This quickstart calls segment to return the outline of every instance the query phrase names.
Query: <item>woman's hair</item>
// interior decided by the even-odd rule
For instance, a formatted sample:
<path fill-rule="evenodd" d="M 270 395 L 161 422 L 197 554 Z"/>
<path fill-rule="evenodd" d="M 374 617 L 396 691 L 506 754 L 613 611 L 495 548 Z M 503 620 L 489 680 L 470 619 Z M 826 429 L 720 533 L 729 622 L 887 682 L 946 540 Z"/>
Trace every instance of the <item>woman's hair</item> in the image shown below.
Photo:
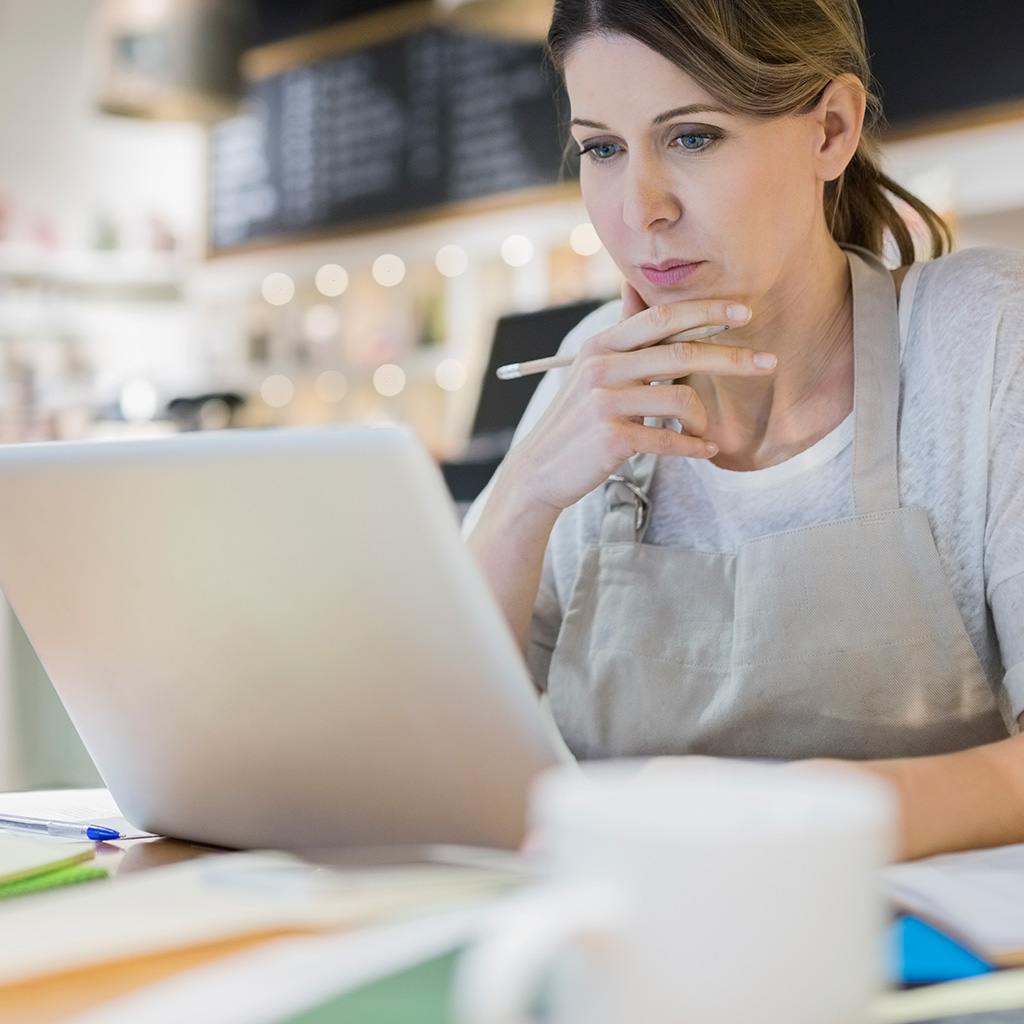
<path fill-rule="evenodd" d="M 918 213 L 930 235 L 933 258 L 953 248 L 950 228 L 935 211 L 881 172 L 877 131 L 881 116 L 880 102 L 872 90 L 863 23 L 857 0 L 556 0 L 547 51 L 560 73 L 575 44 L 589 34 L 621 34 L 634 38 L 681 68 L 711 95 L 737 113 L 769 118 L 811 110 L 828 84 L 843 74 L 853 74 L 863 83 L 867 97 L 867 113 L 858 149 L 842 175 L 825 186 L 825 212 L 833 237 L 840 243 L 855 244 L 881 256 L 887 231 L 898 246 L 901 264 L 914 262 L 915 248 L 911 232 L 892 201 L 894 196 Z"/>

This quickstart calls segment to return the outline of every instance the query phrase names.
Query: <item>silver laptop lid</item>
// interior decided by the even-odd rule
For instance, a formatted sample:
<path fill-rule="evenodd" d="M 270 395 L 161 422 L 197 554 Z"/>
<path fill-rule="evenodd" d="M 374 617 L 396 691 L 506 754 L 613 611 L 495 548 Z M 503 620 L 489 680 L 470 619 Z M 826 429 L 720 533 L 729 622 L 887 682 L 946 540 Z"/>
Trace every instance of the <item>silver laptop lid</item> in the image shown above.
<path fill-rule="evenodd" d="M 411 434 L 400 428 L 336 427 L 315 430 L 233 431 L 150 440 L 39 444 L 0 448 L 0 583 L 105 781 L 130 822 L 154 832 L 225 846 L 294 848 L 403 843 L 459 843 L 513 847 L 522 835 L 527 784 L 556 755 L 519 652 L 462 541 L 439 472 Z"/>

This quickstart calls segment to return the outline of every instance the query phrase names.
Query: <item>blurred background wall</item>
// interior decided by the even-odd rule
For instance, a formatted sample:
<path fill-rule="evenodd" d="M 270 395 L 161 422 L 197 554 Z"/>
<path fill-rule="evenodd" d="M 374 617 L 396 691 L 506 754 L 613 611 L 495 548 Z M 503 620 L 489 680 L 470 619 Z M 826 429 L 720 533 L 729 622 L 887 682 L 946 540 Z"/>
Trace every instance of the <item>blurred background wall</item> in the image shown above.
<path fill-rule="evenodd" d="M 618 274 L 588 225 L 571 166 L 562 161 L 564 99 L 542 67 L 536 28 L 548 16 L 545 2 L 488 0 L 387 3 L 352 0 L 0 0 L 0 442 L 167 433 L 181 430 L 391 419 L 410 423 L 466 500 L 501 452 L 473 446 L 478 400 L 498 322 L 510 339 L 563 327 L 541 311 L 616 295 Z M 888 121 L 884 150 L 890 174 L 949 217 L 960 245 L 1024 246 L 1024 65 L 1016 51 L 1024 31 L 1024 9 L 993 1 L 862 0 Z M 15 620 L 6 608 L 0 618 L 0 788 L 79 784 L 96 777 Z M 458 472 L 477 463 L 480 470 L 464 485 Z"/>

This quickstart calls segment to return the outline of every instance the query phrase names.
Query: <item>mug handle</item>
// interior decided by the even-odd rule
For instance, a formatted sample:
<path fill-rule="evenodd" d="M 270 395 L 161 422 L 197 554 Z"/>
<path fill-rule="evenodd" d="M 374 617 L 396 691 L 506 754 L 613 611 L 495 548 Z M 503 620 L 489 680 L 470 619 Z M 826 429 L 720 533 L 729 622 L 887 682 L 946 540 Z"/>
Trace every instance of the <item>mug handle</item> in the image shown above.
<path fill-rule="evenodd" d="M 484 926 L 476 943 L 463 954 L 456 973 L 454 996 L 456 1018 L 460 1024 L 529 1024 L 528 1009 L 556 955 L 569 944 L 581 942 L 604 944 L 609 940 L 623 916 L 622 896 L 609 885 L 592 883 L 569 886 L 540 887 L 513 898 L 497 909 Z"/>

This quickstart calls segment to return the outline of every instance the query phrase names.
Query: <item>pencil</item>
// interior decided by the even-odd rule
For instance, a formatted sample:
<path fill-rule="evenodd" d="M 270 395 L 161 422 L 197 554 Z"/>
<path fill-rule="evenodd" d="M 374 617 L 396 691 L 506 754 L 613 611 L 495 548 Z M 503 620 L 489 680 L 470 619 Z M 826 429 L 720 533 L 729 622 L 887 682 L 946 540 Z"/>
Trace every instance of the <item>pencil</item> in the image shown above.
<path fill-rule="evenodd" d="M 547 372 L 548 370 L 570 366 L 575 360 L 575 355 L 555 356 L 540 358 L 523 362 L 504 365 L 496 369 L 496 376 L 502 380 L 516 379 L 530 375 Z M 664 339 L 663 343 L 685 340 L 698 340 L 714 336 L 728 329 L 728 325 L 714 325 L 688 329 Z"/>

